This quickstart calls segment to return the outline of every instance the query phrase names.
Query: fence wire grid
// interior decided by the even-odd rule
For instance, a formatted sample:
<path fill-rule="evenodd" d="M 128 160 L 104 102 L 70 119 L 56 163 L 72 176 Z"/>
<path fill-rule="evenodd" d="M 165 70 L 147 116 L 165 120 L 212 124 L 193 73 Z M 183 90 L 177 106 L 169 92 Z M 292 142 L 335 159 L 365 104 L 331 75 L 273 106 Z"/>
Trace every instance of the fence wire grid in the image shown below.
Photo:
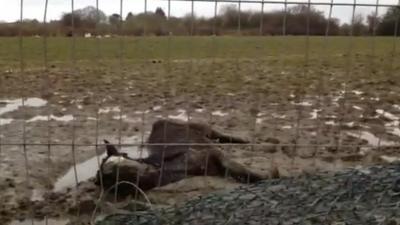
<path fill-rule="evenodd" d="M 197 175 L 188 170 L 191 155 L 186 153 L 180 162 L 168 157 L 167 149 L 185 147 L 186 152 L 201 150 L 205 157 L 197 157 L 205 162 L 204 175 L 209 175 L 208 165 L 215 162 L 209 158 L 217 152 L 223 152 L 222 160 L 234 159 L 248 168 L 270 177 L 299 175 L 305 172 L 335 171 L 350 167 L 371 165 L 399 160 L 400 134 L 400 106 L 397 86 L 399 66 L 398 49 L 399 17 L 394 20 L 392 36 L 384 37 L 377 36 L 378 19 L 389 8 L 399 9 L 400 1 L 330 1 L 184 0 L 143 0 L 143 15 L 152 14 L 149 4 L 165 6 L 165 34 L 161 38 L 147 35 L 151 25 L 144 23 L 142 36 L 129 36 L 124 33 L 126 13 L 131 10 L 130 1 L 119 0 L 117 31 L 110 35 L 101 34 L 100 12 L 103 1 L 96 0 L 92 3 L 96 11 L 96 24 L 89 37 L 83 37 L 75 17 L 70 17 L 70 37 L 49 37 L 50 22 L 48 16 L 52 1 L 43 0 L 43 34 L 38 37 L 23 36 L 23 23 L 26 11 L 32 10 L 20 0 L 20 29 L 17 41 L 4 40 L 15 45 L 18 57 L 1 71 L 0 126 L 0 179 L 15 193 L 10 197 L 0 196 L 5 205 L 17 203 L 26 205 L 8 214 L 5 220 L 21 218 L 24 222 L 15 221 L 10 224 L 63 224 L 52 218 L 66 215 L 55 211 L 54 195 L 59 192 L 77 192 L 72 198 L 77 206 L 68 212 L 68 217 L 88 215 L 92 220 L 97 211 L 107 211 L 104 201 L 92 200 L 93 205 L 87 206 L 87 200 L 79 191 L 85 187 L 82 183 L 95 176 L 106 154 L 103 139 L 107 139 L 120 151 L 136 159 L 147 158 L 150 148 L 163 146 L 155 187 L 164 186 L 172 163 L 183 163 L 181 179 Z M 96 197 L 115 203 L 119 202 L 119 184 L 126 181 L 125 172 L 119 169 L 126 159 L 117 156 L 113 185 L 103 187 L 104 174 L 99 173 L 97 178 L 100 183 Z M 244 143 L 216 140 L 204 142 L 191 132 L 192 122 L 206 124 L 220 132 L 244 139 Z M 176 17 L 172 14 L 174 3 L 187 2 L 188 36 L 174 35 L 173 28 Z M 333 16 L 337 7 L 351 9 L 347 35 L 331 37 Z M 354 32 L 359 8 L 370 10 L 373 19 L 371 34 L 362 37 L 355 36 Z M 293 36 L 287 33 L 291 17 L 291 7 L 300 5 L 306 8 L 306 17 L 301 24 L 303 35 Z M 157 142 L 147 143 L 151 128 L 158 120 L 174 120 L 186 127 L 186 132 L 163 126 L 163 135 Z M 211 8 L 211 36 L 198 36 L 196 32 L 202 27 L 195 12 L 199 5 Z M 234 5 L 236 28 L 227 35 L 221 35 L 221 8 Z M 311 35 L 312 7 L 323 7 L 324 23 L 324 36 Z M 280 35 L 271 37 L 266 29 L 271 22 L 265 15 L 272 12 L 280 12 Z M 246 36 L 246 14 L 250 10 L 259 15 L 259 25 L 256 34 Z M 141 189 L 133 188 L 135 201 L 143 194 L 148 202 L 152 202 Z M 73 15 L 77 11 L 76 4 L 79 0 L 71 0 L 69 12 Z M 174 135 L 167 131 L 176 133 L 184 141 L 172 142 Z M 65 52 L 57 53 L 57 45 L 67 45 Z M 250 183 L 251 174 L 247 174 L 244 183 Z M 128 185 L 140 186 L 139 172 L 135 184 Z M 227 180 L 230 172 L 225 168 L 224 176 Z M 138 202 L 133 208 L 141 207 Z"/>

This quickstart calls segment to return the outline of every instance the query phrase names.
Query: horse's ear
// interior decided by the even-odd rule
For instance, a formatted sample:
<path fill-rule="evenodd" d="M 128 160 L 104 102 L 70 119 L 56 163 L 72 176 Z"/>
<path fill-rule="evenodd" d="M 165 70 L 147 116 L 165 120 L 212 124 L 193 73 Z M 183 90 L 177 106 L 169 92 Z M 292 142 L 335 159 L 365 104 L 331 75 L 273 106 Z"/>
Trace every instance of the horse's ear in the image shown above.
<path fill-rule="evenodd" d="M 105 139 L 103 140 L 105 144 L 109 144 L 110 142 Z"/>

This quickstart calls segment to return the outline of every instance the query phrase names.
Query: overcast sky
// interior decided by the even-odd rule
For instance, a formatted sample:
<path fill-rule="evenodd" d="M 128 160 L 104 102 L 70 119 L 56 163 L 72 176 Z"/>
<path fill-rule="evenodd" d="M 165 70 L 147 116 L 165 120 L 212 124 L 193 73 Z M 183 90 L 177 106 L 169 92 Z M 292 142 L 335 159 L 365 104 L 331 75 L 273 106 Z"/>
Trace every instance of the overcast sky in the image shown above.
<path fill-rule="evenodd" d="M 11 22 L 19 19 L 20 11 L 20 0 L 0 0 L 0 21 L 4 21 Z M 29 19 L 35 18 L 41 21 L 43 18 L 45 0 L 24 0 L 24 18 Z M 48 0 L 48 19 L 58 19 L 65 12 L 71 11 L 71 0 Z M 144 11 L 145 0 L 123 0 L 123 12 L 124 16 L 129 12 L 138 13 Z M 171 14 L 175 16 L 182 16 L 190 12 L 191 8 L 191 2 L 172 1 L 171 2 Z M 108 15 L 114 13 L 119 13 L 120 9 L 120 0 L 99 0 L 99 8 Z M 212 16 L 214 11 L 214 2 L 195 2 L 195 6 L 194 10 L 197 16 Z M 352 7 L 347 6 L 334 6 L 332 16 L 338 18 L 343 22 L 349 22 L 352 14 Z M 168 0 L 147 0 L 147 7 L 149 11 L 153 11 L 158 7 L 162 7 L 167 13 L 168 5 Z M 90 5 L 93 6 L 96 4 L 96 0 L 74 0 L 75 9 L 83 8 Z M 261 10 L 261 4 L 253 3 L 242 3 L 242 10 L 250 9 L 255 10 Z M 357 7 L 355 12 L 366 15 L 375 11 L 375 7 Z M 272 10 L 283 9 L 283 4 L 265 4 L 265 10 Z M 397 4 L 399 0 L 379 0 L 380 4 Z M 316 6 L 316 8 L 328 14 L 329 6 Z M 357 0 L 357 3 L 364 3 L 375 4 L 377 0 Z M 333 0 L 337 3 L 341 2 L 352 3 L 354 0 Z M 379 14 L 383 14 L 387 9 L 384 7 L 379 7 Z M 311 0 L 311 2 L 330 2 L 330 0 Z M 288 0 L 291 2 L 307 2 L 307 0 Z M 219 3 L 219 9 L 228 3 Z M 278 2 L 283 0 L 273 0 Z"/>

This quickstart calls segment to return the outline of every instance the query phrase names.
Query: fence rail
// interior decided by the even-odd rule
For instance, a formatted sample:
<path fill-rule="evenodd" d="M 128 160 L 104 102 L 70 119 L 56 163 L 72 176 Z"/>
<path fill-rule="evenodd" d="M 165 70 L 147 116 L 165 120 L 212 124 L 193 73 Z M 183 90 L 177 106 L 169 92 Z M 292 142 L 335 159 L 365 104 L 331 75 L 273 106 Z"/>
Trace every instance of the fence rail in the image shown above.
<path fill-rule="evenodd" d="M 361 3 L 357 3 L 357 1 L 354 1 L 354 3 L 338 2 L 331 1 L 331 2 L 308 1 L 278 1 L 250 0 L 163 0 L 161 1 L 176 2 L 199 2 L 220 3 L 233 3 L 244 4 L 248 3 L 265 4 L 294 5 L 298 5 L 331 6 L 341 6 L 362 7 L 399 7 L 399 5 L 397 4 L 385 4 L 379 3 L 375 4 Z"/>

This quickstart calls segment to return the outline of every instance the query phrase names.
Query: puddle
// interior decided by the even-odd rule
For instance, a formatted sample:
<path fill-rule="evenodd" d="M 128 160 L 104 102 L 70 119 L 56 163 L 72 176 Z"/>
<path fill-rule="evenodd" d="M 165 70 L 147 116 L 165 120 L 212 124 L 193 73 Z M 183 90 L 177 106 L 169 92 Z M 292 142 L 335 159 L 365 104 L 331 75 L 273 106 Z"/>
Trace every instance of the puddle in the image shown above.
<path fill-rule="evenodd" d="M 38 225 L 67 225 L 69 222 L 69 220 L 59 219 L 48 219 L 46 224 L 46 220 L 32 220 L 34 221 L 27 219 L 29 220 L 25 220 L 21 221 L 16 220 L 10 223 L 9 225 L 31 225 L 33 224 Z"/>
<path fill-rule="evenodd" d="M 364 93 L 362 91 L 354 90 L 351 92 L 357 95 L 360 95 Z"/>
<path fill-rule="evenodd" d="M 268 113 L 264 112 L 260 112 L 255 116 L 257 116 L 256 123 L 259 124 L 266 120 L 268 119 L 264 117 L 268 115 Z M 280 119 L 285 119 L 287 116 L 283 114 L 281 115 L 276 113 L 272 113 L 271 115 L 273 118 Z M 265 118 L 262 118 L 263 117 Z"/>
<path fill-rule="evenodd" d="M 4 100 L 0 100 L 1 103 L 4 103 L 4 106 L 0 107 L 0 115 L 1 115 L 18 110 L 24 104 L 25 107 L 42 107 L 46 105 L 47 103 L 48 102 L 40 98 L 26 98 L 23 103 L 22 98 L 19 99 L 10 100 L 8 99 Z M 15 119 L 7 118 L 0 118 L 0 125 L 4 125 L 11 124 L 14 120 Z"/>
<path fill-rule="evenodd" d="M 133 114 L 139 115 L 146 114 L 150 112 L 149 110 L 142 111 L 138 110 L 133 112 L 135 113 Z"/>
<path fill-rule="evenodd" d="M 377 109 L 376 112 L 380 115 L 381 115 L 392 122 L 385 123 L 386 131 L 391 134 L 396 136 L 400 137 L 400 127 L 399 129 L 400 122 L 400 118 L 397 116 L 391 113 L 385 111 L 381 109 Z"/>
<path fill-rule="evenodd" d="M 281 119 L 285 119 L 286 117 L 286 115 L 281 115 L 274 113 L 272 113 L 272 117 Z"/>
<path fill-rule="evenodd" d="M 399 120 L 400 118 L 392 114 L 381 109 L 377 109 L 376 112 L 377 113 L 380 115 L 381 115 L 390 120 Z"/>
<path fill-rule="evenodd" d="M 44 196 L 43 198 L 44 192 L 42 190 L 34 189 L 33 188 L 30 200 L 33 201 L 42 201 L 44 200 Z"/>
<path fill-rule="evenodd" d="M 11 122 L 14 121 L 14 119 L 0 118 L 0 125 L 5 125 L 13 123 Z"/>
<path fill-rule="evenodd" d="M 125 115 L 120 115 L 122 116 L 116 115 L 112 117 L 114 120 L 118 120 L 122 119 L 122 120 L 127 118 L 127 116 Z"/>
<path fill-rule="evenodd" d="M 260 124 L 264 122 L 263 121 L 266 119 L 262 118 L 256 118 L 256 124 Z"/>
<path fill-rule="evenodd" d="M 223 112 L 219 110 L 212 112 L 211 115 L 216 116 L 224 117 L 225 116 L 229 115 L 229 113 Z"/>
<path fill-rule="evenodd" d="M 195 112 L 201 113 L 205 111 L 206 110 L 202 108 L 198 108 L 194 110 L 196 111 Z"/>
<path fill-rule="evenodd" d="M 256 118 L 256 124 L 259 124 L 264 123 L 262 122 L 266 120 L 266 118 L 261 118 L 267 115 L 265 114 L 267 113 L 262 112 L 258 112 L 260 113 L 257 113 Z"/>
<path fill-rule="evenodd" d="M 400 161 L 400 157 L 389 156 L 383 155 L 379 157 L 381 158 L 381 159 L 389 163 L 398 162 Z"/>
<path fill-rule="evenodd" d="M 186 110 L 180 109 L 176 111 L 180 114 L 176 115 L 168 115 L 168 118 L 178 120 L 184 121 L 188 121 L 188 116 L 186 112 Z"/>
<path fill-rule="evenodd" d="M 376 147 L 379 146 L 392 146 L 396 144 L 396 142 L 388 141 L 381 139 L 380 139 L 373 134 L 369 132 L 365 131 L 361 131 L 360 133 L 350 132 L 347 133 L 349 136 L 361 139 L 367 141 L 369 145 Z"/>
<path fill-rule="evenodd" d="M 130 118 L 126 115 L 120 115 L 122 116 L 117 115 L 112 117 L 112 118 L 116 120 L 120 120 L 121 119 L 126 122 L 131 123 L 137 123 L 142 122 L 142 119 L 140 118 Z"/>
<path fill-rule="evenodd" d="M 400 121 L 399 120 L 396 120 L 389 122 L 385 124 L 385 126 L 390 128 L 391 127 L 399 127 L 400 123 Z"/>
<path fill-rule="evenodd" d="M 335 119 L 338 117 L 335 115 L 330 115 L 328 114 L 324 116 L 324 118 L 331 119 Z"/>
<path fill-rule="evenodd" d="M 371 148 L 367 147 L 360 147 L 359 154 L 363 156 L 364 156 L 370 152 L 371 150 Z"/>
<path fill-rule="evenodd" d="M 400 122 L 399 120 L 395 120 L 393 121 L 385 124 L 385 125 L 387 132 L 393 135 L 398 136 L 400 137 L 400 127 L 399 129 Z"/>
<path fill-rule="evenodd" d="M 162 106 L 155 106 L 151 109 L 154 111 L 158 111 L 161 110 Z"/>
<path fill-rule="evenodd" d="M 353 105 L 355 106 L 351 106 L 355 109 L 358 110 L 363 110 L 361 107 L 357 106 Z"/>
<path fill-rule="evenodd" d="M 47 103 L 47 101 L 43 99 L 39 98 L 29 98 L 25 99 L 25 106 L 32 107 L 41 107 L 46 105 Z"/>
<path fill-rule="evenodd" d="M 74 119 L 73 115 L 66 115 L 58 117 L 59 116 L 50 115 L 50 120 L 58 121 L 63 122 L 69 122 L 73 120 Z M 36 116 L 26 121 L 29 123 L 31 122 L 42 121 L 48 121 L 48 116 Z"/>
<path fill-rule="evenodd" d="M 176 59 L 171 61 L 174 63 L 187 63 L 192 61 L 189 59 Z"/>
<path fill-rule="evenodd" d="M 388 132 L 396 136 L 399 136 L 400 138 L 400 128 L 389 128 Z"/>
<path fill-rule="evenodd" d="M 312 136 L 317 136 L 317 132 L 316 131 L 312 131 L 308 133 Z"/>
<path fill-rule="evenodd" d="M 116 106 L 114 107 L 106 107 L 99 109 L 99 114 L 106 114 L 112 112 L 120 112 L 120 107 Z"/>
<path fill-rule="evenodd" d="M 344 98 L 344 91 L 341 91 L 338 93 L 339 94 L 332 97 L 332 101 L 336 103 L 337 105 L 337 102 Z"/>
<path fill-rule="evenodd" d="M 335 121 L 331 120 L 327 121 L 324 123 L 327 125 L 331 125 L 332 126 L 336 125 Z"/>
<path fill-rule="evenodd" d="M 380 98 L 378 97 L 370 97 L 369 99 L 373 101 L 380 101 Z"/>
<path fill-rule="evenodd" d="M 311 117 L 310 119 L 317 119 L 319 111 L 320 113 L 321 111 L 321 109 L 315 109 L 310 113 Z"/>
<path fill-rule="evenodd" d="M 83 162 L 76 165 L 77 177 L 78 183 L 89 179 L 95 176 L 97 171 L 99 168 L 99 163 L 106 155 L 105 151 L 104 153 L 98 156 L 95 156 Z M 53 191 L 60 191 L 68 187 L 74 187 L 76 184 L 75 174 L 74 167 L 71 167 L 67 172 L 67 173 L 62 176 L 58 179 L 54 185 Z M 124 146 L 121 148 L 121 152 L 127 152 L 128 156 L 135 159 L 140 158 L 148 157 L 148 153 L 144 148 L 141 152 L 137 146 Z M 123 144 L 134 144 L 141 143 L 140 137 L 136 136 L 126 137 L 121 140 Z M 111 161 L 119 160 L 121 161 L 125 159 L 117 157 L 112 157 L 109 160 Z"/>
<path fill-rule="evenodd" d="M 141 118 L 130 118 L 128 117 L 123 120 L 129 123 L 142 123 L 143 122 Z"/>
<path fill-rule="evenodd" d="M 312 106 L 312 103 L 307 101 L 299 102 L 293 102 L 292 100 L 291 104 L 299 106 Z"/>
<path fill-rule="evenodd" d="M 1 107 L 0 108 L 0 115 L 17 110 L 21 107 L 22 107 L 23 103 L 22 98 L 18 99 L 12 100 L 0 100 L 0 102 L 5 103 L 5 106 Z M 46 105 L 47 103 L 48 102 L 40 98 L 26 98 L 24 102 L 24 106 L 29 107 L 42 107 Z"/>
<path fill-rule="evenodd" d="M 88 180 L 90 178 L 95 176 L 98 169 L 99 169 L 99 164 L 97 163 L 102 161 L 100 160 L 107 155 L 104 152 L 103 154 L 99 156 L 99 160 L 98 162 L 97 156 L 95 156 L 83 162 L 76 165 L 78 183 L 82 181 Z M 75 173 L 73 167 L 71 167 L 66 174 L 59 178 L 54 185 L 53 191 L 57 192 L 62 190 L 68 187 L 72 187 L 76 185 Z"/>
<path fill-rule="evenodd" d="M 265 114 L 267 113 L 262 112 L 258 112 L 260 113 L 256 113 L 258 114 L 255 116 L 260 117 L 267 115 Z"/>
<path fill-rule="evenodd" d="M 286 125 L 281 127 L 283 129 L 291 129 L 293 127 L 290 125 Z"/>

